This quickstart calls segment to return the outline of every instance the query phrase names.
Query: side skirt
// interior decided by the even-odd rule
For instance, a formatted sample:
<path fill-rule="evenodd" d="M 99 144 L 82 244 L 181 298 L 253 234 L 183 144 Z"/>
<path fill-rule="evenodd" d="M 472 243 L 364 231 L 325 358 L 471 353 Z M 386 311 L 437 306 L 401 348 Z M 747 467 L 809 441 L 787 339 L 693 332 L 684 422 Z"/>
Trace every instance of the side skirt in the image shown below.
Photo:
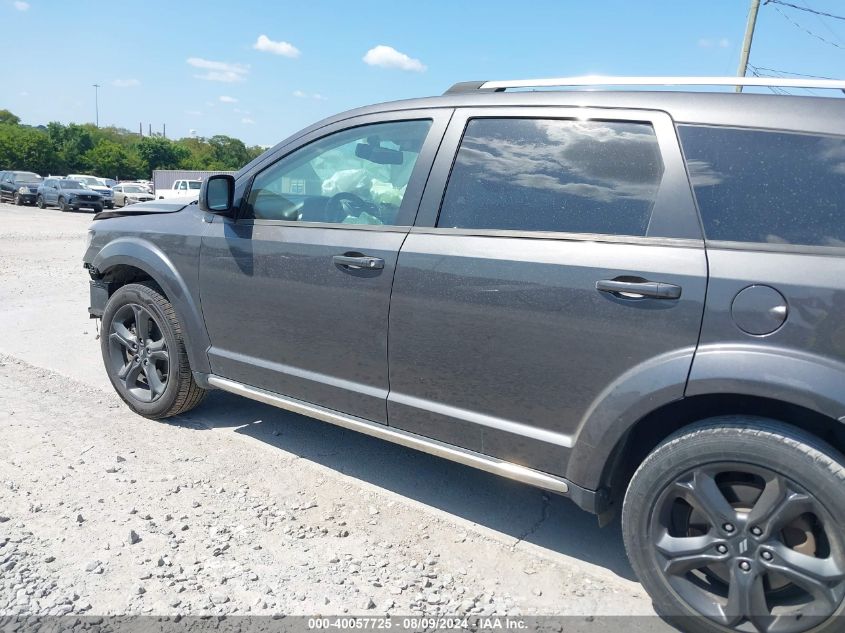
<path fill-rule="evenodd" d="M 568 495 L 570 491 L 570 483 L 562 478 L 529 468 L 412 433 L 342 413 L 323 407 L 254 387 L 214 375 L 208 375 L 206 379 L 208 385 L 270 405 L 417 450 L 564 495 Z"/>

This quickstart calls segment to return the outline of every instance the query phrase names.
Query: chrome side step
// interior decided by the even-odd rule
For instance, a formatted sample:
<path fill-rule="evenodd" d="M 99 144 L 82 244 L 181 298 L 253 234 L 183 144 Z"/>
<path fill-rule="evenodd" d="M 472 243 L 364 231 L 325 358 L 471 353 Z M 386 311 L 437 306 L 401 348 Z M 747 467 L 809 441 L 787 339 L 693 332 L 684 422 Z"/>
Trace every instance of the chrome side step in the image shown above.
<path fill-rule="evenodd" d="M 558 493 L 567 494 L 569 490 L 568 482 L 562 478 L 529 468 L 402 430 L 348 415 L 296 399 L 276 394 L 272 392 L 210 374 L 207 379 L 211 386 L 270 405 L 411 448 L 495 474 Z"/>

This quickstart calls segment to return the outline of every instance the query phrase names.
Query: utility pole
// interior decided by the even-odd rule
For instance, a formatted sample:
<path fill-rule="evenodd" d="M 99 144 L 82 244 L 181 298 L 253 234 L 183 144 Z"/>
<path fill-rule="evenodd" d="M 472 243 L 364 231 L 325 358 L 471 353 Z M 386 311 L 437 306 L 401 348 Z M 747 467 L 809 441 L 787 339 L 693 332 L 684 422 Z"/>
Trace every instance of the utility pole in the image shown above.
<path fill-rule="evenodd" d="M 751 0 L 746 28 L 741 53 L 740 62 L 737 73 L 737 77 L 745 77 L 747 70 L 749 56 L 759 8 L 760 0 Z M 742 92 L 742 85 L 738 85 L 735 92 Z"/>
<path fill-rule="evenodd" d="M 95 124 L 98 129 L 99 126 L 98 102 L 98 90 L 101 86 L 95 83 L 93 86 L 95 89 Z"/>

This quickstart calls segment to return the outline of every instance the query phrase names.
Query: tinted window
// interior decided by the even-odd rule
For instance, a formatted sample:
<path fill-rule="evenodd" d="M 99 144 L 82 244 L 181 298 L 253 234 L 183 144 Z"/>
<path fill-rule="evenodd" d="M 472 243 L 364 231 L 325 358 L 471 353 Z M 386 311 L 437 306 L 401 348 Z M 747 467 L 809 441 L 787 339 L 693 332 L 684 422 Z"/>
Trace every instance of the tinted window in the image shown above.
<path fill-rule="evenodd" d="M 293 221 L 380 225 L 397 224 L 399 211 L 416 162 L 431 124 L 430 120 L 383 123 L 357 127 L 330 135 L 297 150 L 256 176 L 249 195 L 247 211 L 254 218 Z"/>
<path fill-rule="evenodd" d="M 656 137 L 651 124 L 612 122 L 532 119 L 473 119 L 468 124 L 447 186 L 438 221 L 440 227 L 522 230 L 632 235 L 645 236 L 663 170 Z"/>
<path fill-rule="evenodd" d="M 845 246 L 845 139 L 801 134 L 693 126 L 679 126 L 680 136 L 707 238 L 711 240 L 833 246 Z"/>

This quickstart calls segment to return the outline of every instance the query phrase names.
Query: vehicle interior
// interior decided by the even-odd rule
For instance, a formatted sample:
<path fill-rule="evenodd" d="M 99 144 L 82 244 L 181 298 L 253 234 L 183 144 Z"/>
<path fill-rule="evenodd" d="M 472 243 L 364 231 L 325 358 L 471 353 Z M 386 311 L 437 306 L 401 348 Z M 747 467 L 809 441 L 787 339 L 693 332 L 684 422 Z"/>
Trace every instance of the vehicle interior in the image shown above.
<path fill-rule="evenodd" d="M 407 185 L 430 123 L 426 120 L 410 124 L 389 123 L 355 128 L 317 141 L 288 156 L 256 178 L 248 198 L 247 217 L 273 220 L 381 225 L 395 222 Z"/>

